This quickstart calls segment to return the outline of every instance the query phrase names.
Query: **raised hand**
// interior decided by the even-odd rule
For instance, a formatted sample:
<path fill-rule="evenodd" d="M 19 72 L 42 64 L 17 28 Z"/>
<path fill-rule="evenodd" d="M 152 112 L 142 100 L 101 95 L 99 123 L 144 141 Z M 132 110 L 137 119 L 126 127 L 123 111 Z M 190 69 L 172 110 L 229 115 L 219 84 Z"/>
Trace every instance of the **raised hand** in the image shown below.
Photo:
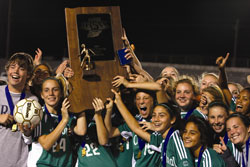
<path fill-rule="evenodd" d="M 221 138 L 220 136 L 220 144 L 215 144 L 214 143 L 213 148 L 217 153 L 222 154 L 227 150 L 227 146 L 226 146 L 224 141 L 222 136 Z"/>
<path fill-rule="evenodd" d="M 131 59 L 133 59 L 133 53 L 130 52 L 133 52 L 129 49 L 125 49 L 125 53 L 126 53 L 124 57 L 128 60 Z"/>
<path fill-rule="evenodd" d="M 68 121 L 69 119 L 68 109 L 71 107 L 69 106 L 71 106 L 69 101 L 68 98 L 65 98 L 62 104 L 61 112 L 62 114 L 62 119 L 64 119 Z"/>
<path fill-rule="evenodd" d="M 163 90 L 165 91 L 169 88 L 167 87 L 170 87 L 170 82 L 168 78 L 163 77 L 161 78 L 155 82 L 159 84 L 160 84 Z"/>
<path fill-rule="evenodd" d="M 114 80 L 113 82 L 112 80 L 112 85 L 115 87 L 120 87 L 118 86 L 124 85 L 126 88 L 129 83 L 125 78 L 126 77 L 121 76 L 117 76 L 113 78 Z"/>
<path fill-rule="evenodd" d="M 138 123 L 143 126 L 140 127 L 140 128 L 145 131 L 150 130 L 155 131 L 154 127 L 152 122 L 150 122 L 142 121 Z"/>
<path fill-rule="evenodd" d="M 64 71 L 69 63 L 69 60 L 64 60 L 58 67 L 56 71 L 56 74 L 63 74 Z"/>
<path fill-rule="evenodd" d="M 112 111 L 114 102 L 111 98 L 107 98 L 107 103 L 106 101 L 105 105 L 107 111 Z"/>
<path fill-rule="evenodd" d="M 132 74 L 130 75 L 129 76 L 130 82 L 136 83 L 141 82 L 147 82 L 148 80 L 144 75 L 140 74 Z"/>
<path fill-rule="evenodd" d="M 101 113 L 104 109 L 105 108 L 104 105 L 103 101 L 99 98 L 94 98 L 92 104 L 95 110 L 96 115 L 97 114 L 101 114 Z"/>
<path fill-rule="evenodd" d="M 134 52 L 134 48 L 136 47 L 132 44 L 130 46 L 130 43 L 126 35 L 126 34 L 124 27 L 122 32 L 123 32 L 121 39 L 122 39 L 124 44 L 127 49 L 125 50 L 126 54 L 125 57 L 128 61 L 128 59 L 132 59 L 132 60 L 131 64 L 135 63 L 139 66 L 141 67 L 141 65 Z"/>
<path fill-rule="evenodd" d="M 130 44 L 126 35 L 126 32 L 124 28 L 122 29 L 122 33 L 123 33 L 121 38 L 123 41 L 125 45 L 125 47 L 129 46 Z"/>
<path fill-rule="evenodd" d="M 74 75 L 74 71 L 69 67 L 66 67 L 63 73 L 63 74 L 66 78 L 70 78 Z"/>
<path fill-rule="evenodd" d="M 118 103 L 117 102 L 122 100 L 121 97 L 120 92 L 118 92 L 113 89 L 111 89 L 111 92 L 114 93 L 115 97 L 114 103 Z"/>
<path fill-rule="evenodd" d="M 40 48 L 36 48 L 38 49 L 34 52 L 36 53 L 33 63 L 34 62 L 35 65 L 37 65 L 41 64 L 42 60 L 42 52 Z"/>
<path fill-rule="evenodd" d="M 225 58 L 221 56 L 216 59 L 216 64 L 217 64 L 219 68 L 225 68 L 226 63 L 228 58 L 230 54 L 228 53 L 227 53 Z"/>

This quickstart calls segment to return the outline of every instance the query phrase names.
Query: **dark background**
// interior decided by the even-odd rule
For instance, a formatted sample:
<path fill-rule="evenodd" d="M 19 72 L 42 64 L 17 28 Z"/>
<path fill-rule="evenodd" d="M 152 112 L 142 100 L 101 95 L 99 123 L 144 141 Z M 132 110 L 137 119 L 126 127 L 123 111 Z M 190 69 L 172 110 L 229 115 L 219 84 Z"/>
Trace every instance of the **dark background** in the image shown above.
<path fill-rule="evenodd" d="M 36 48 L 41 48 L 44 54 L 44 60 L 60 60 L 64 57 L 67 57 L 67 46 L 64 7 L 95 6 L 120 5 L 122 25 L 126 30 L 130 42 L 135 44 L 137 57 L 143 62 L 153 62 L 183 64 L 213 65 L 217 56 L 224 56 L 227 52 L 231 52 L 229 66 L 246 67 L 250 66 L 250 1 L 248 0 L 213 0 L 185 1 L 176 0 L 172 1 L 134 1 L 128 0 L 124 1 L 86 0 L 0 0 L 0 58 L 7 58 L 13 53 L 19 51 L 27 52 L 34 55 Z"/>

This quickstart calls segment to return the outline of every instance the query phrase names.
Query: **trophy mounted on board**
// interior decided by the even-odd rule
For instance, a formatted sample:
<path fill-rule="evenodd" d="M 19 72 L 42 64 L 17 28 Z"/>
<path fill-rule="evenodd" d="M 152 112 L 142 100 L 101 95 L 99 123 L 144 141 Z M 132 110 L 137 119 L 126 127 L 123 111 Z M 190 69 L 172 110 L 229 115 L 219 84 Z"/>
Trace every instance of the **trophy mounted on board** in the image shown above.
<path fill-rule="evenodd" d="M 121 40 L 122 34 L 122 29 L 119 6 L 106 6 L 104 7 L 89 7 L 67 8 L 65 9 L 68 46 L 70 65 L 74 72 L 74 76 L 69 79 L 71 90 L 68 97 L 71 104 L 70 112 L 78 113 L 88 109 L 93 109 L 92 102 L 93 98 L 98 97 L 102 99 L 105 103 L 107 97 L 113 97 L 113 93 L 111 91 L 112 86 L 111 82 L 116 75 L 126 76 L 126 71 L 120 64 L 117 52 L 119 49 L 123 48 L 123 41 Z"/>

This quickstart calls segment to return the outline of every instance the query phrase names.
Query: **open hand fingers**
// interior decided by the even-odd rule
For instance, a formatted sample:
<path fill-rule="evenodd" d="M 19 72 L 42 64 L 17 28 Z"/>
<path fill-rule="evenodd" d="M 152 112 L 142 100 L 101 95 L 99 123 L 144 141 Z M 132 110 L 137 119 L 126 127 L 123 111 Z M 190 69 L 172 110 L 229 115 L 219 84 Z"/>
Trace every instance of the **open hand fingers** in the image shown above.
<path fill-rule="evenodd" d="M 122 84 L 121 83 L 118 79 L 114 81 L 112 81 L 112 86 L 117 87 L 118 87 Z"/>
<path fill-rule="evenodd" d="M 64 107 L 68 109 L 70 107 L 70 103 L 68 99 L 69 98 L 65 98 L 63 102 L 63 105 L 66 106 Z"/>
<path fill-rule="evenodd" d="M 104 109 L 104 105 L 103 101 L 99 98 L 94 98 L 92 104 L 95 110 L 95 112 L 96 112 L 100 111 Z"/>

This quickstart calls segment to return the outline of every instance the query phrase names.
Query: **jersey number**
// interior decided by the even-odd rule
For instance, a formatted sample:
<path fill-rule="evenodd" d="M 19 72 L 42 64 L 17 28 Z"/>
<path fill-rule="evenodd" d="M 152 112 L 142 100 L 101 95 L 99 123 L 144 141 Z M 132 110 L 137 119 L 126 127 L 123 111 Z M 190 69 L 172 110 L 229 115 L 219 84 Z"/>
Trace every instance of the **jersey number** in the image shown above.
<path fill-rule="evenodd" d="M 85 146 L 86 150 L 86 155 L 87 157 L 95 155 L 100 155 L 100 152 L 98 152 L 98 148 L 93 146 L 95 145 L 92 143 L 90 145 L 86 144 Z M 91 152 L 92 149 L 92 154 Z"/>
<path fill-rule="evenodd" d="M 66 150 L 66 139 L 65 138 L 61 138 L 59 142 L 55 142 L 52 148 L 53 153 L 54 152 L 58 152 L 62 149 L 64 153 Z"/>

